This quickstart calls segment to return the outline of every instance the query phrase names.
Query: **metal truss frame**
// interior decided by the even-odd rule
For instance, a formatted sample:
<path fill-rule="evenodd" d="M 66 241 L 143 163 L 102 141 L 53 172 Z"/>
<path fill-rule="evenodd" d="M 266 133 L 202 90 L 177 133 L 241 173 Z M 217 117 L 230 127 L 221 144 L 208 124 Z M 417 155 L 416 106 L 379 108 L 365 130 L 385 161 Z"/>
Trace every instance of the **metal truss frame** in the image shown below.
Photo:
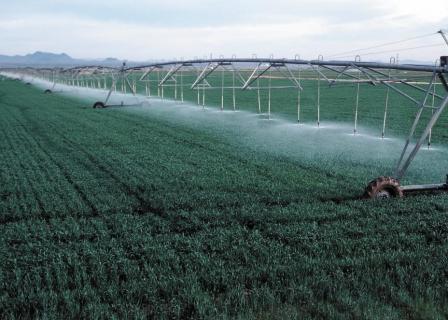
<path fill-rule="evenodd" d="M 448 66 L 438 66 L 386 63 L 353 61 L 326 61 L 322 59 L 317 60 L 258 58 L 229 59 L 221 58 L 217 59 L 198 59 L 192 60 L 159 62 L 140 66 L 126 67 L 124 63 L 121 68 L 111 68 L 99 66 L 88 66 L 65 69 L 50 69 L 14 68 L 0 70 L 48 78 L 48 73 L 51 72 L 50 79 L 54 87 L 58 81 L 73 85 L 79 85 L 79 76 L 88 75 L 93 78 L 103 75 L 106 85 L 106 78 L 111 76 L 112 82 L 104 102 L 106 106 L 119 81 L 136 96 L 135 87 L 129 81 L 128 74 L 135 72 L 143 72 L 138 81 L 142 82 L 155 81 L 149 79 L 149 75 L 156 70 L 162 70 L 169 68 L 162 79 L 157 80 L 157 86 L 162 88 L 163 99 L 163 87 L 169 81 L 177 82 L 176 75 L 186 69 L 191 70 L 197 70 L 197 75 L 193 82 L 189 84 L 190 88 L 198 90 L 198 104 L 199 102 L 199 89 L 214 88 L 207 80 L 210 76 L 218 71 L 229 72 L 233 73 L 233 85 L 226 88 L 245 90 L 255 89 L 260 90 L 259 81 L 268 72 L 274 69 L 284 76 L 297 90 L 302 91 L 301 79 L 294 74 L 292 67 L 297 66 L 306 70 L 314 71 L 318 78 L 318 84 L 322 77 L 331 87 L 341 82 L 349 82 L 357 84 L 359 93 L 359 84 L 382 85 L 391 90 L 406 98 L 417 108 L 415 118 L 404 145 L 394 172 L 394 178 L 401 180 L 424 142 L 430 134 L 433 127 L 448 104 L 448 82 L 446 76 L 448 72 Z M 430 80 L 426 87 L 419 86 L 407 80 L 391 75 L 391 70 L 402 71 L 415 71 L 427 74 Z M 432 110 L 432 114 L 425 126 L 425 128 L 412 147 L 411 141 L 421 120 L 422 111 L 428 108 Z M 424 95 L 419 98 L 413 97 L 397 85 L 413 89 Z M 434 87 L 437 78 L 445 90 L 443 95 L 436 93 Z M 438 99 L 438 105 L 427 105 L 428 99 Z M 271 77 L 269 81 L 269 90 L 283 87 L 271 86 Z M 333 72 L 334 77 L 324 73 L 321 69 Z M 245 78 L 242 73 L 243 68 L 249 75 Z M 224 91 L 224 79 L 219 88 Z M 257 82 L 257 87 L 250 86 Z M 300 100 L 297 107 L 300 109 Z M 235 107 L 235 94 L 233 98 Z"/>

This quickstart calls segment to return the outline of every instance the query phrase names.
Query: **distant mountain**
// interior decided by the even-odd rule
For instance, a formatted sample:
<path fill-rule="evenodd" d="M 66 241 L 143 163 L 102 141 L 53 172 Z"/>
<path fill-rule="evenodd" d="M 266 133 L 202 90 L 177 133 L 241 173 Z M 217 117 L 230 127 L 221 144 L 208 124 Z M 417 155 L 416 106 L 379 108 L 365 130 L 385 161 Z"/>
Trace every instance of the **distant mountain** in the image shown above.
<path fill-rule="evenodd" d="M 32 54 L 8 56 L 0 54 L 0 67 L 23 67 L 27 66 L 34 67 L 67 67 L 93 65 L 99 65 L 115 67 L 119 67 L 122 65 L 123 61 L 116 58 L 110 57 L 103 59 L 76 59 L 71 57 L 65 53 L 58 54 L 38 51 Z M 435 63 L 425 61 L 407 60 L 402 60 L 398 63 L 403 64 L 432 65 Z M 125 65 L 132 66 L 155 62 L 160 62 L 164 60 L 148 60 L 150 61 L 143 62 L 127 61 Z"/>
<path fill-rule="evenodd" d="M 38 51 L 34 53 L 21 56 L 21 55 L 8 56 L 6 55 L 0 55 L 0 66 L 5 67 L 31 66 L 38 67 L 67 67 L 81 65 L 94 65 L 117 66 L 117 67 L 121 65 L 122 61 L 115 58 L 97 59 L 90 59 L 92 60 L 84 59 L 75 59 L 64 53 L 57 54 L 53 53 Z"/>
<path fill-rule="evenodd" d="M 39 64 L 45 64 L 49 62 L 57 64 L 68 64 L 73 63 L 74 59 L 71 58 L 71 57 L 64 53 L 58 54 L 43 52 L 38 51 L 32 54 L 28 54 L 23 57 L 24 62 Z"/>
<path fill-rule="evenodd" d="M 118 59 L 110 57 L 107 58 L 103 60 L 105 61 L 103 62 L 108 63 L 114 63 L 119 64 L 123 62 Z"/>

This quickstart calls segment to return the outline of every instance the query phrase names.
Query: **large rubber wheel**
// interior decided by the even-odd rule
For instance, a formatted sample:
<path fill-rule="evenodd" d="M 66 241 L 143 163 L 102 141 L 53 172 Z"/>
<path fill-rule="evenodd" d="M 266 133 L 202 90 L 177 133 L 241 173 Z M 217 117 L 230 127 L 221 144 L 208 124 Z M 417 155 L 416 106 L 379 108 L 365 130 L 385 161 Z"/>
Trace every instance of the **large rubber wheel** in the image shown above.
<path fill-rule="evenodd" d="M 104 108 L 106 107 L 104 103 L 102 102 L 95 102 L 93 106 L 93 108 Z"/>
<path fill-rule="evenodd" d="M 53 92 L 49 89 L 47 89 L 43 92 L 46 94 L 50 94 Z"/>
<path fill-rule="evenodd" d="M 364 196 L 367 198 L 390 198 L 394 197 L 398 198 L 403 197 L 403 192 L 400 186 L 399 181 L 391 177 L 381 176 L 371 181 L 367 186 L 365 190 Z"/>

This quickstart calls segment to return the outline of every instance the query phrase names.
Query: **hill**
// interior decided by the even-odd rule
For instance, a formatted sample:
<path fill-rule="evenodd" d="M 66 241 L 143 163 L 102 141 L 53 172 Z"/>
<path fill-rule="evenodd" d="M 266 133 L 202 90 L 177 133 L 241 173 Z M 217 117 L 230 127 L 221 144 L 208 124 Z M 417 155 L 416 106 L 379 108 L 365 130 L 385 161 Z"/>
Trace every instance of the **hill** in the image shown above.
<path fill-rule="evenodd" d="M 0 55 L 0 66 L 7 67 L 25 66 L 52 67 L 54 66 L 63 67 L 79 65 L 85 65 L 96 64 L 112 66 L 119 66 L 121 63 L 121 61 L 115 58 L 97 59 L 76 59 L 72 57 L 65 53 L 53 53 L 47 52 L 37 51 L 31 54 L 10 56 L 6 55 Z"/>

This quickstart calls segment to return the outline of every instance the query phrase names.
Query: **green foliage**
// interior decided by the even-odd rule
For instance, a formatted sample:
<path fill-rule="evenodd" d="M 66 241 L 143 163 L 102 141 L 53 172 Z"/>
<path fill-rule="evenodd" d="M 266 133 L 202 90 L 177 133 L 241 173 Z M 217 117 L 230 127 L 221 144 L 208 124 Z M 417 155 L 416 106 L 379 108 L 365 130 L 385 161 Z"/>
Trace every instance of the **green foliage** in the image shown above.
<path fill-rule="evenodd" d="M 0 318 L 123 318 L 292 319 L 299 318 L 438 319 L 447 317 L 448 198 L 445 194 L 429 195 L 379 202 L 354 199 L 361 192 L 364 170 L 349 162 L 354 172 L 343 171 L 347 166 L 333 167 L 252 150 L 219 135 L 156 118 L 145 117 L 118 109 L 93 110 L 81 102 L 54 95 L 45 95 L 35 88 L 4 80 L 0 85 Z"/>

